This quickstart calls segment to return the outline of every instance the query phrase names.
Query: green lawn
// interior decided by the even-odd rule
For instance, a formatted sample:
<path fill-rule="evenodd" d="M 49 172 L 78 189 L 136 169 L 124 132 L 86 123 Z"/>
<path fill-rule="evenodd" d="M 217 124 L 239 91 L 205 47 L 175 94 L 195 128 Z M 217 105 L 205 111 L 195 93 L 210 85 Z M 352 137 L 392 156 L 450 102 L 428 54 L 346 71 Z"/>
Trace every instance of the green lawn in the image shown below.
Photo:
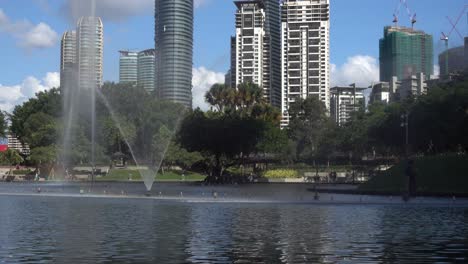
<path fill-rule="evenodd" d="M 417 173 L 416 182 L 419 192 L 426 194 L 468 194 L 468 155 L 462 155 L 449 154 L 445 155 L 419 158 L 415 160 L 415 166 Z M 358 190 L 382 193 L 401 193 L 404 189 L 406 182 L 406 177 L 404 173 L 407 163 L 403 161 L 387 171 L 379 174 L 368 182 L 360 186 Z"/>
<path fill-rule="evenodd" d="M 128 181 L 131 174 L 132 181 L 142 181 L 141 176 L 139 170 L 119 169 L 112 169 L 106 176 L 97 178 L 98 181 Z M 172 171 L 168 171 L 163 174 L 158 174 L 156 177 L 156 181 L 181 181 L 182 179 L 181 173 Z M 185 181 L 200 181 L 204 180 L 206 176 L 197 173 L 189 172 L 185 172 Z"/>

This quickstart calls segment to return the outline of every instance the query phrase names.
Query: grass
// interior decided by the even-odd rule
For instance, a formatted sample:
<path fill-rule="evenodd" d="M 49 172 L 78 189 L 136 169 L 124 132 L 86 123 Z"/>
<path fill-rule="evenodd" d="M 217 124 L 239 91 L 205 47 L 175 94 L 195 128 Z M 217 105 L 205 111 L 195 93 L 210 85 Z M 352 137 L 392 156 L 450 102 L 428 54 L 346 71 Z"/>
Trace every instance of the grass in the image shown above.
<path fill-rule="evenodd" d="M 462 155 L 448 154 L 439 156 L 423 157 L 415 160 L 415 168 L 417 173 L 416 178 L 416 183 L 418 188 L 418 192 L 426 194 L 468 194 L 468 155 Z M 358 190 L 367 191 L 378 193 L 401 193 L 405 188 L 407 180 L 405 174 L 406 162 L 402 161 L 387 171 L 381 173 L 373 178 L 368 182 L 360 186 Z"/>
<path fill-rule="evenodd" d="M 106 176 L 97 178 L 98 181 L 128 181 L 131 174 L 132 181 L 142 181 L 140 171 L 136 170 L 122 169 L 112 169 Z M 156 181 L 182 181 L 181 173 L 173 171 L 167 171 L 163 174 L 158 173 L 156 177 Z M 197 173 L 191 172 L 185 172 L 185 181 L 200 181 L 204 180 L 206 176 Z"/>

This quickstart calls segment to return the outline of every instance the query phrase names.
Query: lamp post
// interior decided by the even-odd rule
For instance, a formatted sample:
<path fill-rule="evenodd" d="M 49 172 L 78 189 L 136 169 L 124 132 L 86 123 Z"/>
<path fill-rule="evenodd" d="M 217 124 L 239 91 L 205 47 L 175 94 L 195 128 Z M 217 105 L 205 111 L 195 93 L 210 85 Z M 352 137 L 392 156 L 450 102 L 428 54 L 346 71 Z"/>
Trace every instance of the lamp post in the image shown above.
<path fill-rule="evenodd" d="M 407 159 L 409 156 L 409 112 L 405 112 L 407 113 L 401 115 L 401 127 L 405 128 L 405 153 Z"/>

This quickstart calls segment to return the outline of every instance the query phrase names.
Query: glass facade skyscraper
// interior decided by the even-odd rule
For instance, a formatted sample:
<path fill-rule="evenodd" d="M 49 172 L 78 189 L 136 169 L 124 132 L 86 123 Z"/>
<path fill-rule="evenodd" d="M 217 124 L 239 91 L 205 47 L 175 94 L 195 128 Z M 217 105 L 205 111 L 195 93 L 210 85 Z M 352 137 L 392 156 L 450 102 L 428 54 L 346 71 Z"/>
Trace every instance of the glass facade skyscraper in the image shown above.
<path fill-rule="evenodd" d="M 148 49 L 138 53 L 138 63 L 137 78 L 137 82 L 138 86 L 142 87 L 150 93 L 153 93 L 155 88 L 155 49 Z"/>
<path fill-rule="evenodd" d="M 138 52 L 126 51 L 119 51 L 120 55 L 119 64 L 119 82 L 124 83 L 136 83 L 137 81 L 138 56 Z"/>
<path fill-rule="evenodd" d="M 180 103 L 188 107 L 192 107 L 192 75 L 193 53 L 193 11 L 194 5 L 193 0 L 155 0 L 155 47 L 156 59 L 155 68 L 156 92 L 159 98 L 170 101 Z"/>

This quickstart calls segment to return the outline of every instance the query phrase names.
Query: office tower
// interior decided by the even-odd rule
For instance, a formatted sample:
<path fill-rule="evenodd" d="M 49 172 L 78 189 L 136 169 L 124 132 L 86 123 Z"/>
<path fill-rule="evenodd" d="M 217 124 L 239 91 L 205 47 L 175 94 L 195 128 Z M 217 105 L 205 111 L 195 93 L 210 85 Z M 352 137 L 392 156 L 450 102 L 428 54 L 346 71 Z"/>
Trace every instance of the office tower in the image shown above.
<path fill-rule="evenodd" d="M 61 42 L 61 53 L 60 76 L 60 84 L 62 88 L 63 88 L 71 83 L 70 74 L 73 74 L 69 71 L 76 71 L 75 67 L 77 59 L 76 54 L 76 46 L 77 42 L 76 37 L 76 31 L 68 31 L 63 34 Z"/>
<path fill-rule="evenodd" d="M 365 97 L 363 91 L 367 88 L 359 88 L 354 86 L 342 87 L 335 87 L 331 88 L 331 95 L 330 108 L 331 116 L 337 125 L 341 126 L 347 123 L 351 118 L 351 114 L 356 111 L 360 109 L 365 109 L 366 103 Z"/>
<path fill-rule="evenodd" d="M 155 43 L 156 61 L 155 68 L 156 92 L 159 98 L 170 101 L 180 103 L 188 107 L 192 107 L 192 75 L 193 53 L 193 0 L 155 0 Z"/>
<path fill-rule="evenodd" d="M 315 96 L 325 104 L 328 110 L 330 107 L 330 51 L 330 39 L 329 35 L 330 23 L 330 11 L 329 0 L 284 0 L 281 5 L 281 13 L 282 35 L 281 41 L 282 65 L 282 110 L 283 116 L 282 127 L 289 125 L 289 117 L 288 110 L 291 104 L 300 99 L 305 99 L 310 96 Z"/>
<path fill-rule="evenodd" d="M 404 27 L 388 26 L 384 28 L 384 37 L 380 41 L 380 81 L 389 82 L 394 75 L 400 80 L 407 79 L 416 74 L 423 73 L 426 77 L 430 77 L 433 73 L 433 37 L 425 32 Z"/>
<path fill-rule="evenodd" d="M 259 85 L 263 90 L 263 94 L 268 103 L 279 108 L 281 107 L 281 91 L 280 84 L 281 80 L 280 63 L 280 34 L 279 1 L 251 0 L 234 2 L 237 7 L 236 18 L 236 35 L 232 47 L 235 53 L 235 87 L 242 83 L 250 82 Z"/>
<path fill-rule="evenodd" d="M 135 83 L 137 82 L 138 60 L 138 54 L 137 52 L 127 51 L 119 51 L 120 55 L 119 62 L 119 82 L 122 83 Z"/>
<path fill-rule="evenodd" d="M 137 68 L 137 82 L 138 86 L 142 87 L 150 93 L 153 93 L 155 88 L 155 49 L 148 49 L 138 53 Z"/>
<path fill-rule="evenodd" d="M 78 80 L 80 89 L 91 89 L 100 88 L 102 84 L 103 72 L 103 25 L 101 19 L 97 17 L 81 17 L 77 24 L 77 48 Z"/>

